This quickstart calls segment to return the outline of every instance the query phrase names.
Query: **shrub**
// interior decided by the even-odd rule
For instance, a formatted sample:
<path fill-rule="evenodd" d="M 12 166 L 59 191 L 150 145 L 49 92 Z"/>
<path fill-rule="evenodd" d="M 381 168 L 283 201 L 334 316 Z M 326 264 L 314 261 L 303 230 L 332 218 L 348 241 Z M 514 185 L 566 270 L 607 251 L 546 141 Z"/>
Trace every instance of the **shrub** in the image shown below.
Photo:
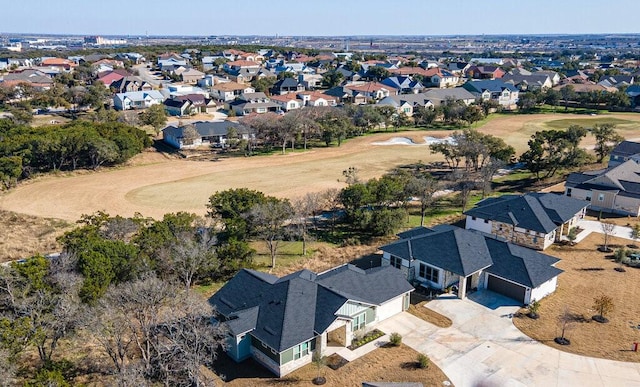
<path fill-rule="evenodd" d="M 395 332 L 390 335 L 390 343 L 394 346 L 400 346 L 400 345 L 402 341 L 402 336 L 398 333 Z"/>
<path fill-rule="evenodd" d="M 424 354 L 419 354 L 417 359 L 418 361 L 418 367 L 422 369 L 424 369 L 428 367 L 430 362 L 430 360 L 428 356 Z"/>

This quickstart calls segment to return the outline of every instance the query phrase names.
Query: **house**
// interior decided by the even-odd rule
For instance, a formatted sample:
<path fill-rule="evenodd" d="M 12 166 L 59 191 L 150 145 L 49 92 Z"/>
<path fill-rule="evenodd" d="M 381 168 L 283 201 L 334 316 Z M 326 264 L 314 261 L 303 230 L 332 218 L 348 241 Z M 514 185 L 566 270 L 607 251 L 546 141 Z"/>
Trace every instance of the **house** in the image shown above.
<path fill-rule="evenodd" d="M 292 78 L 287 77 L 278 81 L 274 84 L 270 90 L 272 95 L 282 95 L 290 93 L 294 93 L 302 91 L 305 89 L 303 85 L 299 84 L 297 80 Z"/>
<path fill-rule="evenodd" d="M 297 97 L 302 100 L 303 106 L 311 106 L 315 107 L 322 106 L 336 106 L 338 102 L 338 98 L 332 96 L 322 92 L 314 91 L 304 91 L 297 93 Z"/>
<path fill-rule="evenodd" d="M 203 146 L 225 147 L 229 142 L 229 135 L 230 131 L 234 131 L 234 137 L 240 140 L 247 140 L 253 137 L 249 129 L 244 125 L 231 121 L 199 121 L 191 124 L 180 126 L 169 126 L 163 129 L 163 141 L 168 144 L 178 149 L 184 149 L 195 148 Z M 188 133 L 185 135 L 186 128 L 191 128 L 196 129 L 192 138 Z"/>
<path fill-rule="evenodd" d="M 398 91 L 396 88 L 376 82 L 368 82 L 364 83 L 355 83 L 344 85 L 344 91 L 349 94 L 354 104 L 364 104 L 373 100 L 377 101 L 389 96 L 390 95 L 397 95 Z"/>
<path fill-rule="evenodd" d="M 589 204 L 587 201 L 551 193 L 528 193 L 523 195 L 508 195 L 482 200 L 473 208 L 463 213 L 466 217 L 466 228 L 476 230 L 503 238 L 513 243 L 539 250 L 544 250 L 556 241 L 560 241 L 563 235 L 567 235 L 571 228 L 575 227 L 578 221 L 583 218 Z"/>
<path fill-rule="evenodd" d="M 431 87 L 444 88 L 453 87 L 457 85 L 459 81 L 459 77 L 455 74 L 444 69 L 438 68 L 432 68 L 425 70 L 423 83 L 424 82 L 425 86 Z"/>
<path fill-rule="evenodd" d="M 247 115 L 252 113 L 256 113 L 260 114 L 268 112 L 276 112 L 281 110 L 280 105 L 272 101 L 262 92 L 254 92 L 252 93 L 244 93 L 235 100 L 228 103 L 229 110 L 233 110 L 236 115 Z"/>
<path fill-rule="evenodd" d="M 20 84 L 28 84 L 37 90 L 48 90 L 54 85 L 54 81 L 51 77 L 40 71 L 31 69 L 27 69 L 21 71 L 13 72 L 3 75 L 1 84 L 4 86 L 14 87 Z"/>
<path fill-rule="evenodd" d="M 165 110 L 169 116 L 182 116 L 189 115 L 192 111 L 192 104 L 188 100 L 170 99 L 166 99 L 163 103 Z"/>
<path fill-rule="evenodd" d="M 465 73 L 467 77 L 477 79 L 498 79 L 505 75 L 505 71 L 499 67 L 495 66 L 486 66 L 472 65 L 467 69 L 466 73 Z"/>
<path fill-rule="evenodd" d="M 601 170 L 571 173 L 565 183 L 565 195 L 574 198 L 585 200 L 590 202 L 589 208 L 593 210 L 635 216 L 640 216 L 640 164 L 631 158 L 621 164 Z"/>
<path fill-rule="evenodd" d="M 225 82 L 223 83 L 218 83 L 211 87 L 210 95 L 214 98 L 223 101 L 228 102 L 233 100 L 239 96 L 245 93 L 251 93 L 256 92 L 254 88 L 250 86 L 233 82 Z"/>
<path fill-rule="evenodd" d="M 319 74 L 300 74 L 298 77 L 298 82 L 303 85 L 306 90 L 313 90 L 322 86 L 323 76 Z"/>
<path fill-rule="evenodd" d="M 460 101 L 468 106 L 472 103 L 476 102 L 476 96 L 471 93 L 464 88 L 460 87 L 454 87 L 456 88 L 436 89 L 429 89 L 424 92 L 424 96 L 432 102 L 435 107 L 439 106 L 450 101 Z"/>
<path fill-rule="evenodd" d="M 636 163 L 640 163 L 640 143 L 636 142 L 628 141 L 622 141 L 610 152 L 610 156 L 608 164 L 608 167 L 613 167 L 621 164 L 625 162 L 630 159 L 634 160 Z"/>
<path fill-rule="evenodd" d="M 101 82 L 108 90 L 114 82 L 122 80 L 125 76 L 115 71 L 110 71 L 106 73 L 105 74 L 98 77 L 97 81 Z"/>
<path fill-rule="evenodd" d="M 193 68 L 189 68 L 182 72 L 180 75 L 182 81 L 189 84 L 197 84 L 197 83 L 200 79 L 204 78 L 205 74 Z"/>
<path fill-rule="evenodd" d="M 281 278 L 253 270 L 243 269 L 210 298 L 210 303 L 215 307 L 217 320 L 226 323 L 230 331 L 227 353 L 237 363 L 251 357 L 275 374 L 281 377 L 311 362 L 314 354 L 323 356 L 329 348 L 328 344 L 347 346 L 351 344 L 355 334 L 373 328 L 378 323 L 409 308 L 409 294 L 414 290 L 399 270 L 388 266 L 363 270 L 351 265 L 344 265 L 325 272 L 315 273 L 308 270 L 302 270 Z"/>
<path fill-rule="evenodd" d="M 631 103 L 631 107 L 635 108 L 639 106 L 640 106 L 640 85 L 635 84 L 637 85 L 632 85 L 628 87 L 625 91 L 625 92 L 629 97 Z"/>
<path fill-rule="evenodd" d="M 466 72 L 471 65 L 469 63 L 465 62 L 451 62 L 446 65 L 446 69 L 453 74 L 462 75 Z"/>
<path fill-rule="evenodd" d="M 381 81 L 382 84 L 386 85 L 399 90 L 401 94 L 416 94 L 421 92 L 425 88 L 419 81 L 415 81 L 409 77 L 401 76 L 392 76 L 394 77 L 389 77 Z"/>
<path fill-rule="evenodd" d="M 203 94 L 189 94 L 185 95 L 177 95 L 164 101 L 165 109 L 170 116 L 181 116 L 193 113 L 206 113 L 210 114 L 215 112 L 217 109 L 217 104 L 211 99 L 207 99 Z"/>
<path fill-rule="evenodd" d="M 122 93 L 138 91 L 149 91 L 153 89 L 153 86 L 140 78 L 136 76 L 126 76 L 120 79 L 115 80 L 111 83 L 109 87 L 116 93 Z"/>
<path fill-rule="evenodd" d="M 299 109 L 303 106 L 304 102 L 300 99 L 299 99 L 297 95 L 292 93 L 281 95 L 272 95 L 270 99 L 273 102 L 279 105 L 281 109 L 286 112 L 292 110 Z"/>
<path fill-rule="evenodd" d="M 113 98 L 114 106 L 116 110 L 144 109 L 156 104 L 162 104 L 166 98 L 157 90 L 150 90 L 148 91 L 137 91 L 122 93 L 117 93 Z"/>
<path fill-rule="evenodd" d="M 609 76 L 604 76 L 599 80 L 598 84 L 608 87 L 614 87 L 619 89 L 622 87 L 627 87 L 634 84 L 635 78 L 633 75 L 613 75 Z"/>
<path fill-rule="evenodd" d="M 511 110 L 517 108 L 517 104 L 519 97 L 519 91 L 513 84 L 506 83 L 501 80 L 478 80 L 476 81 L 467 81 L 462 87 L 472 93 L 477 98 L 485 101 L 490 100 L 496 102 L 505 109 Z"/>
<path fill-rule="evenodd" d="M 478 289 L 488 289 L 514 299 L 523 304 L 527 304 L 541 299 L 555 291 L 558 277 L 563 271 L 554 266 L 560 259 L 500 239 L 496 237 L 473 230 L 464 229 L 449 225 L 439 225 L 431 229 L 422 227 L 398 234 L 400 240 L 381 247 L 383 252 L 382 263 L 383 267 L 393 267 L 400 270 L 408 280 L 416 285 L 430 289 L 443 290 L 456 287 L 458 298 L 465 298 L 468 292 Z"/>
<path fill-rule="evenodd" d="M 379 101 L 378 101 L 376 105 L 383 106 L 393 106 L 398 114 L 402 113 L 409 117 L 413 116 L 414 109 L 419 106 L 425 108 L 432 108 L 434 105 L 424 93 L 418 94 L 409 94 L 393 95 L 386 97 Z"/>
<path fill-rule="evenodd" d="M 531 73 L 530 75 L 514 74 L 505 74 L 501 79 L 503 82 L 512 84 L 521 91 L 547 90 L 553 87 L 553 83 L 549 76 L 545 74 Z"/>
<path fill-rule="evenodd" d="M 79 66 L 73 61 L 68 59 L 58 58 L 53 57 L 51 58 L 43 58 L 40 65 L 43 67 L 48 67 L 60 69 L 61 71 L 68 72 L 72 71 L 75 67 Z"/>

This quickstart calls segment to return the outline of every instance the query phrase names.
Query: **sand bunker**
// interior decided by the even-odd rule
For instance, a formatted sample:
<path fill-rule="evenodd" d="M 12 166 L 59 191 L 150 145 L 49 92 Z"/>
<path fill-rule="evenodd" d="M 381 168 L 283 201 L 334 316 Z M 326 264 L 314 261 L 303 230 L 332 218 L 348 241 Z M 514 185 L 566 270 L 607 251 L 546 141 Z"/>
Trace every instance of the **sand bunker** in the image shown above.
<path fill-rule="evenodd" d="M 415 143 L 412 139 L 405 137 L 394 137 L 386 141 L 380 142 L 373 142 L 372 145 L 384 146 L 393 145 L 423 146 L 426 146 L 437 143 L 450 143 L 454 141 L 452 137 L 439 138 L 428 136 L 423 137 L 424 142 L 420 143 Z"/>

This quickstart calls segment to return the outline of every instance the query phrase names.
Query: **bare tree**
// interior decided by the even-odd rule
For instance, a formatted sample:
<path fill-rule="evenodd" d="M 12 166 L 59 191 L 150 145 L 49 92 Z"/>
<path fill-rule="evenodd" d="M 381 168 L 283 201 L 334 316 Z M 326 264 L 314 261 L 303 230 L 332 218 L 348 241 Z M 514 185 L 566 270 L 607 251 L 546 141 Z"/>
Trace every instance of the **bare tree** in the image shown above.
<path fill-rule="evenodd" d="M 142 279 L 124 283 L 115 287 L 110 296 L 111 307 L 126 317 L 125 322 L 130 330 L 134 332 L 133 339 L 138 352 L 142 359 L 145 373 L 151 372 L 157 346 L 155 330 L 163 319 L 166 308 L 172 304 L 175 289 L 168 283 L 151 275 Z"/>
<path fill-rule="evenodd" d="M 611 222 L 606 221 L 602 221 L 601 223 L 601 227 L 603 235 L 604 241 L 603 251 L 607 252 L 611 250 L 608 246 L 609 240 L 615 229 L 615 224 Z"/>
<path fill-rule="evenodd" d="M 11 359 L 11 355 L 8 350 L 6 350 L 0 347 L 0 387 L 6 387 L 13 386 L 17 385 L 16 380 L 17 364 Z"/>
<path fill-rule="evenodd" d="M 421 207 L 421 218 L 420 225 L 423 227 L 427 209 L 433 202 L 433 197 L 439 186 L 438 182 L 434 179 L 430 177 L 413 177 L 407 185 L 407 190 L 409 195 L 417 197 L 419 199 Z"/>
<path fill-rule="evenodd" d="M 497 172 L 505 166 L 505 162 L 499 159 L 491 158 L 489 162 L 486 163 L 482 166 L 480 175 L 482 180 L 482 197 L 484 198 L 491 192 L 491 188 L 493 177 Z"/>
<path fill-rule="evenodd" d="M 342 172 L 343 176 L 347 179 L 345 181 L 347 185 L 351 185 L 356 184 L 360 182 L 359 175 L 359 170 L 357 167 L 351 166 Z"/>
<path fill-rule="evenodd" d="M 569 330 L 575 322 L 575 318 L 566 305 L 563 311 L 557 318 L 557 319 L 561 333 L 560 336 L 555 338 L 554 340 L 557 344 L 564 345 L 570 345 L 570 340 L 565 337 L 567 330 Z"/>
<path fill-rule="evenodd" d="M 211 319 L 213 311 L 210 305 L 196 293 L 184 293 L 178 297 L 177 307 L 173 309 L 172 318 L 162 323 L 159 330 L 163 337 L 159 341 L 159 353 L 157 365 L 164 371 L 164 380 L 170 385 L 181 385 L 198 386 L 202 385 L 203 376 L 200 369 L 202 365 L 211 366 L 216 357 L 217 352 L 219 348 L 226 348 L 227 327 L 219 323 L 212 323 Z"/>
<path fill-rule="evenodd" d="M 272 198 L 264 203 L 258 204 L 251 209 L 247 215 L 248 220 L 253 226 L 257 233 L 266 243 L 270 253 L 272 263 L 271 267 L 275 269 L 277 252 L 279 246 L 279 242 L 284 239 L 286 231 L 284 226 L 291 218 L 293 214 L 293 210 L 291 205 L 288 200 L 281 200 L 276 198 Z"/>
<path fill-rule="evenodd" d="M 200 228 L 196 235 L 186 232 L 177 235 L 177 241 L 171 247 L 168 256 L 170 269 L 178 279 L 184 284 L 187 291 L 190 289 L 196 276 L 205 273 L 217 272 L 220 266 L 215 253 L 216 237 L 210 233 L 209 228 Z"/>
<path fill-rule="evenodd" d="M 340 204 L 340 200 L 339 196 L 340 190 L 333 188 L 324 191 L 321 195 L 322 199 L 322 205 L 325 209 L 329 211 L 329 220 L 331 227 L 331 232 L 333 233 L 335 226 L 336 221 L 339 217 L 338 209 Z"/>

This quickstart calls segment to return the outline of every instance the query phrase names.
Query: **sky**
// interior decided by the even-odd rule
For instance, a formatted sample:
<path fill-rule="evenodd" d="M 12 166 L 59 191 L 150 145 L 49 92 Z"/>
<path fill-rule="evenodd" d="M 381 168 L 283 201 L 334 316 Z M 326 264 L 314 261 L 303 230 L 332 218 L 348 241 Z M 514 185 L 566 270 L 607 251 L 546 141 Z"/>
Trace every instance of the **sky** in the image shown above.
<path fill-rule="evenodd" d="M 298 0 L 291 1 L 245 0 L 107 0 L 0 0 L 0 33 L 68 34 L 81 35 L 157 35 L 198 36 L 221 35 L 340 36 L 367 35 L 457 35 L 530 34 L 639 33 L 640 0 L 610 0 L 606 1 L 586 0 L 459 0 L 455 1 L 431 0 Z"/>

